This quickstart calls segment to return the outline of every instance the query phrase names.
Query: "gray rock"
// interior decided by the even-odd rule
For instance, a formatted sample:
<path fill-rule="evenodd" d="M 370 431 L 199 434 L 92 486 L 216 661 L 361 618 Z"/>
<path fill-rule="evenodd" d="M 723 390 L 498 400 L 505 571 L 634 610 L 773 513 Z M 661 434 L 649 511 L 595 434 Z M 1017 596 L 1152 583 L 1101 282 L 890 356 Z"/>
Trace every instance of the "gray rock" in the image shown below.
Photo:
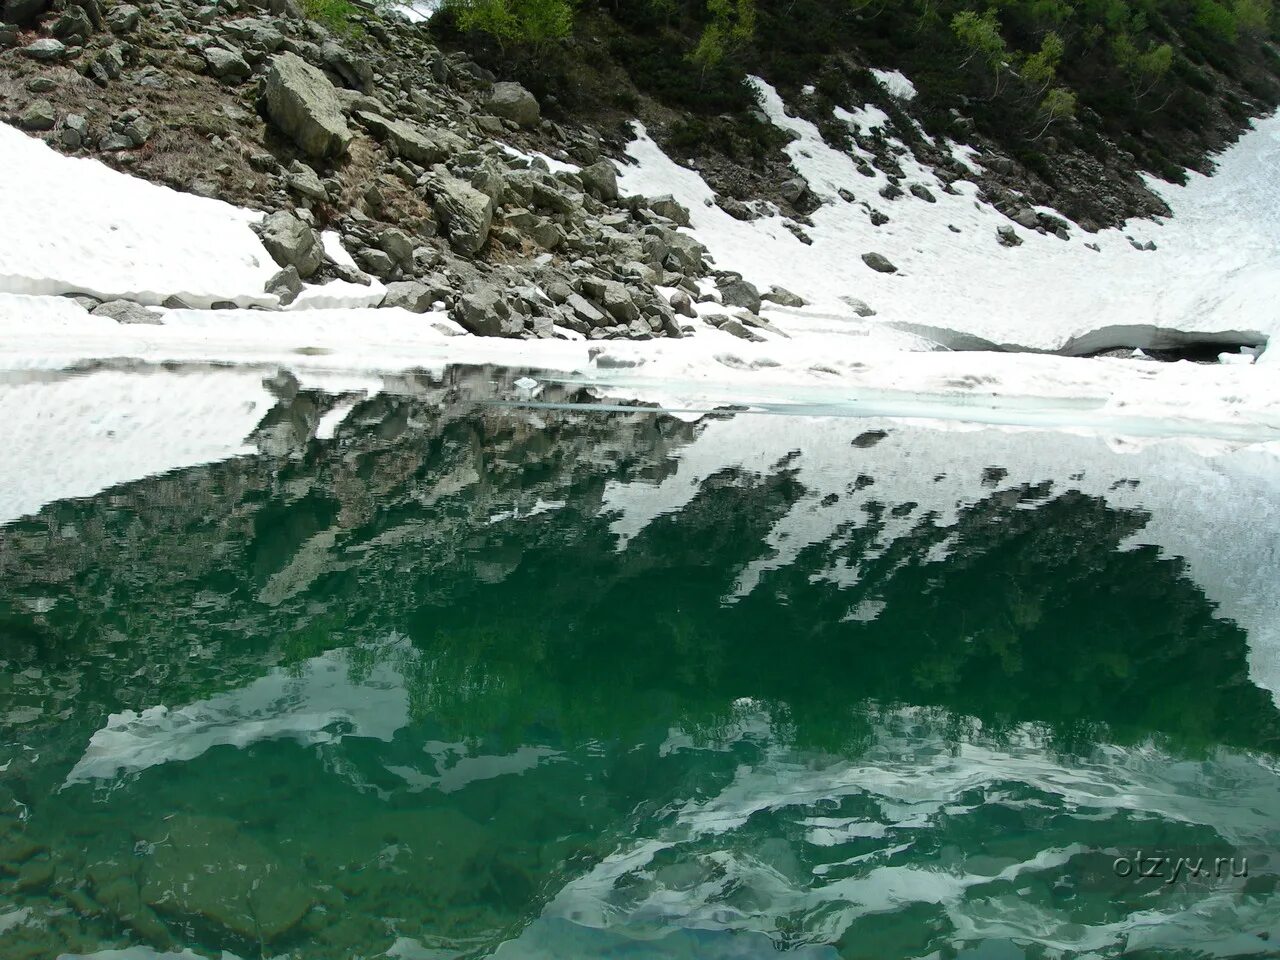
<path fill-rule="evenodd" d="M 105 86 L 108 80 L 117 80 L 122 74 L 124 67 L 124 52 L 120 44 L 114 44 L 102 51 L 93 60 L 90 68 L 93 79 L 101 85 Z"/>
<path fill-rule="evenodd" d="M 328 194 L 323 184 L 314 169 L 302 162 L 296 160 L 291 164 L 289 172 L 285 178 L 286 186 L 300 196 L 319 202 L 324 202 L 328 200 Z"/>
<path fill-rule="evenodd" d="M 808 191 L 808 184 L 803 178 L 797 177 L 783 182 L 780 187 L 780 192 L 784 199 L 790 203 L 794 204 L 801 200 Z"/>
<path fill-rule="evenodd" d="M 93 26 L 87 14 L 83 8 L 76 6 L 69 6 L 63 10 L 61 14 L 53 24 L 52 31 L 57 38 L 64 39 L 77 38 L 81 43 L 93 34 Z"/>
<path fill-rule="evenodd" d="M 579 294 L 573 293 L 565 302 L 564 306 L 581 321 L 597 327 L 605 325 L 607 321 L 605 314 Z"/>
<path fill-rule="evenodd" d="M 785 289 L 775 285 L 770 288 L 767 292 L 761 295 L 760 299 L 789 307 L 802 307 L 807 303 L 803 298 Z"/>
<path fill-rule="evenodd" d="M 23 130 L 32 131 L 46 131 L 54 128 L 56 120 L 54 106 L 47 99 L 38 99 L 23 109 L 19 115 L 19 125 Z"/>
<path fill-rule="evenodd" d="M 49 38 L 44 38 L 35 41 L 22 48 L 21 53 L 30 58 L 42 62 L 54 62 L 62 60 L 66 54 L 66 46 L 57 39 Z"/>
<path fill-rule="evenodd" d="M 744 280 L 733 278 L 716 282 L 721 295 L 721 303 L 725 305 L 745 308 L 753 313 L 757 313 L 761 307 L 761 297 L 757 288 L 752 284 Z"/>
<path fill-rule="evenodd" d="M 542 218 L 536 218 L 536 222 L 530 225 L 524 232 L 527 237 L 541 249 L 550 251 L 558 249 L 567 239 L 567 234 L 560 225 Z"/>
<path fill-rule="evenodd" d="M 537 124 L 540 118 L 540 107 L 536 98 L 519 83 L 504 81 L 495 84 L 486 102 L 486 107 L 490 114 L 510 120 L 523 127 L 531 127 Z"/>
<path fill-rule="evenodd" d="M 387 142 L 401 158 L 428 166 L 439 163 L 466 149 L 466 143 L 457 135 L 445 130 L 423 128 L 411 122 L 389 118 L 369 111 L 359 110 L 355 113 L 356 118 L 376 137 Z"/>
<path fill-rule="evenodd" d="M 762 342 L 764 338 L 747 328 L 739 319 L 733 318 L 725 318 L 718 324 L 718 328 L 722 331 L 743 339 L 755 342 Z"/>
<path fill-rule="evenodd" d="M 909 188 L 910 192 L 918 198 L 930 203 L 937 203 L 936 198 L 930 190 L 922 184 L 916 183 L 912 183 Z"/>
<path fill-rule="evenodd" d="M 649 200 L 648 207 L 655 213 L 681 226 L 690 226 L 690 215 L 689 210 L 669 195 L 663 195 Z"/>
<path fill-rule="evenodd" d="M 258 59 L 281 48 L 285 39 L 282 33 L 265 19 L 247 17 L 245 18 L 224 20 L 222 24 L 223 29 L 237 39 L 237 41 L 247 49 L 256 53 Z"/>
<path fill-rule="evenodd" d="M 862 260 L 867 266 L 876 271 L 882 273 L 894 273 L 899 269 L 881 254 L 874 252 L 862 254 Z"/>
<path fill-rule="evenodd" d="M 436 214 L 444 226 L 451 244 L 457 252 L 473 255 L 481 249 L 487 240 L 492 223 L 495 206 L 492 198 L 475 189 L 465 182 L 449 175 L 438 175 L 428 179 L 427 188 L 431 196 Z"/>
<path fill-rule="evenodd" d="M 355 258 L 357 262 L 366 272 L 382 279 L 389 278 L 396 269 L 397 265 L 392 257 L 384 251 L 372 248 L 365 248 L 356 252 Z"/>
<path fill-rule="evenodd" d="M 731 197 L 721 197 L 716 200 L 718 206 L 726 213 L 737 220 L 744 221 L 748 221 L 752 219 L 752 213 L 750 208 L 743 202 Z"/>
<path fill-rule="evenodd" d="M 424 313 L 430 310 L 435 302 L 442 299 L 438 289 L 418 281 L 400 281 L 387 284 L 387 292 L 381 307 L 398 307 L 414 313 Z"/>
<path fill-rule="evenodd" d="M 117 5 L 109 10 L 105 17 L 106 26 L 114 33 L 124 33 L 132 31 L 137 28 L 140 18 L 140 12 L 139 8 L 131 4 L 126 3 Z"/>
<path fill-rule="evenodd" d="M 260 235 L 263 245 L 276 263 L 283 267 L 292 266 L 296 268 L 300 277 L 305 279 L 315 273 L 323 259 L 323 248 L 318 232 L 290 211 L 277 211 L 265 219 L 260 229 Z"/>
<path fill-rule="evenodd" d="M 624 284 L 617 281 L 607 281 L 604 285 L 602 293 L 602 302 L 605 309 L 608 313 L 620 322 L 631 324 L 640 317 L 640 312 Z"/>
<path fill-rule="evenodd" d="M 454 319 L 468 331 L 475 334 L 485 336 L 501 336 L 518 331 L 523 324 L 513 325 L 511 310 L 496 288 L 485 287 L 465 294 L 459 298 L 454 313 Z"/>
<path fill-rule="evenodd" d="M 398 266 L 407 267 L 412 264 L 414 247 L 411 239 L 404 231 L 393 227 L 388 227 L 379 232 L 375 242 L 377 247 L 393 259 Z"/>
<path fill-rule="evenodd" d="M 126 123 L 120 131 L 129 139 L 132 146 L 136 147 L 141 146 L 148 141 L 154 132 L 154 124 L 144 117 L 139 117 Z"/>
<path fill-rule="evenodd" d="M 368 59 L 355 56 L 335 41 L 330 40 L 322 43 L 321 54 L 324 64 L 338 76 L 347 87 L 369 94 L 374 90 L 374 70 Z"/>
<path fill-rule="evenodd" d="M 116 152 L 133 148 L 134 144 L 132 140 L 122 132 L 114 131 L 103 136 L 99 142 L 98 149 L 104 152 Z"/>
<path fill-rule="evenodd" d="M 265 86 L 264 100 L 267 113 L 272 122 L 287 135 L 308 155 L 318 158 L 336 157 L 344 153 L 352 137 L 341 110 L 341 106 L 334 87 L 322 72 L 292 53 L 283 53 L 272 59 Z"/>
<path fill-rule="evenodd" d="M 1022 244 L 1022 238 L 1018 236 L 1013 227 L 1007 225 L 1003 225 L 996 228 L 997 239 L 1000 244 L 1007 247 L 1015 247 Z"/>
<path fill-rule="evenodd" d="M 841 296 L 839 299 L 851 307 L 857 316 L 862 317 L 874 316 L 877 312 L 862 300 L 851 296 Z"/>
<path fill-rule="evenodd" d="M 221 47 L 211 46 L 202 51 L 204 58 L 209 68 L 209 72 L 216 78 L 237 82 L 247 79 L 252 71 L 248 63 L 238 54 Z"/>
<path fill-rule="evenodd" d="M 671 295 L 670 304 L 674 311 L 680 315 L 689 318 L 697 318 L 697 312 L 693 304 L 691 297 L 685 292 L 681 290 L 677 290 Z"/>
<path fill-rule="evenodd" d="M 582 168 L 579 175 L 586 190 L 598 199 L 608 202 L 617 200 L 619 195 L 616 170 L 612 162 L 604 159 L 598 162 Z"/>
<path fill-rule="evenodd" d="M 281 305 L 287 305 L 293 302 L 303 289 L 303 283 L 298 270 L 294 265 L 288 265 L 274 275 L 265 286 L 265 292 L 279 297 Z"/>
<path fill-rule="evenodd" d="M 163 322 L 161 316 L 149 310 L 136 302 L 120 299 L 107 301 L 92 309 L 91 313 L 96 316 L 104 316 L 123 324 L 159 324 Z"/>
<path fill-rule="evenodd" d="M 87 119 L 80 114 L 68 114 L 64 120 L 62 128 L 59 132 L 59 138 L 62 145 L 68 149 L 78 149 L 83 143 L 87 135 Z"/>
<path fill-rule="evenodd" d="M 701 273 L 704 258 L 708 252 L 706 247 L 687 234 L 673 232 L 666 238 L 670 248 L 664 262 L 668 268 L 684 275 L 692 275 Z"/>
<path fill-rule="evenodd" d="M 1024 207 L 1015 212 L 1011 217 L 1018 224 L 1028 229 L 1034 229 L 1040 225 L 1038 216 L 1033 210 Z"/>

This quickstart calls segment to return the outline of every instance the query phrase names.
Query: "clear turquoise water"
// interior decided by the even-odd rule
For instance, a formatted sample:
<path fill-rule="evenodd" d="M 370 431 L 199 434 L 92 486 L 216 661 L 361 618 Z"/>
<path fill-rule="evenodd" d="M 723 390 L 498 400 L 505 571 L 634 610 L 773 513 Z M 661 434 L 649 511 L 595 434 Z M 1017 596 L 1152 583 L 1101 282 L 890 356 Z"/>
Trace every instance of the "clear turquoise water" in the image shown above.
<path fill-rule="evenodd" d="M 145 958 L 188 950 L 200 957 L 379 958 L 863 958 L 1176 957 L 1280 955 L 1276 847 L 1280 837 L 1280 712 L 1251 676 L 1251 627 L 1221 614 L 1189 561 L 1145 536 L 1162 524 L 1221 525 L 1224 539 L 1269 538 L 1178 479 L 1168 460 L 1112 455 L 1104 443 L 1029 433 L 992 440 L 882 421 L 716 415 L 693 424 L 646 412 L 532 409 L 387 394 L 358 404 L 331 440 L 306 439 L 329 399 L 305 392 L 280 403 L 257 434 L 260 453 L 123 484 L 86 499 L 57 502 L 0 529 L 0 958 Z M 1155 856 L 1247 859 L 1247 876 L 1118 877 L 1115 860 Z"/>

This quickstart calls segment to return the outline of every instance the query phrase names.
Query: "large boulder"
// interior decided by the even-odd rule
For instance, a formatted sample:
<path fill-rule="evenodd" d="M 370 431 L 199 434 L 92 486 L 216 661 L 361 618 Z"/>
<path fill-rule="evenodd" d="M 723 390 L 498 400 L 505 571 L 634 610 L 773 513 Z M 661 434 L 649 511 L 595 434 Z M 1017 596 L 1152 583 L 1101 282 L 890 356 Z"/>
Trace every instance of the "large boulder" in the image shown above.
<path fill-rule="evenodd" d="M 264 95 L 266 111 L 272 122 L 310 156 L 317 158 L 337 157 L 343 154 L 353 136 L 346 123 L 335 88 L 322 72 L 293 53 L 283 53 L 273 58 L 268 73 Z"/>
<path fill-rule="evenodd" d="M 142 902 L 181 925 L 196 924 L 255 943 L 269 943 L 285 936 L 300 923 L 313 904 L 306 879 L 299 869 L 253 839 L 234 820 L 178 814 L 165 821 L 163 834 L 155 836 L 154 851 L 139 868 L 138 891 Z"/>
<path fill-rule="evenodd" d="M 598 199 L 607 202 L 617 200 L 619 195 L 616 171 L 614 165 L 609 160 L 602 160 L 581 169 L 580 174 L 585 189 Z"/>
<path fill-rule="evenodd" d="M 424 313 L 430 310 L 434 303 L 444 299 L 446 293 L 435 286 L 417 281 L 398 281 L 387 284 L 386 294 L 381 304 L 382 307 L 398 307 L 414 313 Z"/>
<path fill-rule="evenodd" d="M 515 336 L 523 329 L 523 320 L 519 315 L 515 315 L 495 287 L 482 287 L 465 294 L 459 298 L 454 313 L 454 319 L 471 333 L 484 336 Z"/>
<path fill-rule="evenodd" d="M 355 116 L 374 136 L 387 142 L 399 156 L 407 160 L 430 166 L 444 161 L 449 157 L 466 149 L 467 145 L 461 138 L 449 131 L 440 129 L 425 129 L 410 122 L 391 118 L 367 111 L 356 111 Z"/>
<path fill-rule="evenodd" d="M 155 325 L 163 322 L 160 315 L 135 302 L 121 299 L 107 301 L 95 307 L 91 312 L 94 316 L 107 317 L 121 324 L 144 324 Z"/>
<path fill-rule="evenodd" d="M 238 53 L 216 46 L 210 46 L 203 51 L 203 55 L 209 68 L 209 72 L 216 78 L 237 82 L 247 79 L 252 71 L 248 63 Z"/>
<path fill-rule="evenodd" d="M 261 225 L 260 236 L 266 250 L 281 267 L 294 266 L 300 277 L 306 278 L 314 274 L 321 264 L 324 254 L 321 239 L 314 229 L 291 212 L 282 210 L 268 216 Z"/>
<path fill-rule="evenodd" d="M 23 55 L 40 62 L 50 63 L 62 60 L 66 56 L 67 48 L 63 43 L 53 38 L 41 38 L 23 47 L 21 51 Z"/>
<path fill-rule="evenodd" d="M 761 308 L 761 297 L 757 288 L 752 284 L 740 278 L 728 278 L 717 283 L 723 305 L 729 306 L 742 307 L 754 313 L 758 313 Z"/>
<path fill-rule="evenodd" d="M 460 179 L 447 175 L 431 177 L 427 184 L 437 216 L 444 226 L 452 246 L 460 253 L 473 255 L 481 249 L 487 240 L 492 223 L 495 207 L 493 199 Z"/>
<path fill-rule="evenodd" d="M 648 205 L 653 212 L 672 221 L 681 226 L 690 226 L 690 215 L 689 210 L 669 195 L 663 195 L 649 200 Z"/>
<path fill-rule="evenodd" d="M 538 101 L 526 88 L 515 82 L 503 81 L 494 85 L 486 104 L 488 111 L 493 114 L 512 121 L 523 127 L 530 127 L 536 125 L 540 118 L 540 107 Z"/>

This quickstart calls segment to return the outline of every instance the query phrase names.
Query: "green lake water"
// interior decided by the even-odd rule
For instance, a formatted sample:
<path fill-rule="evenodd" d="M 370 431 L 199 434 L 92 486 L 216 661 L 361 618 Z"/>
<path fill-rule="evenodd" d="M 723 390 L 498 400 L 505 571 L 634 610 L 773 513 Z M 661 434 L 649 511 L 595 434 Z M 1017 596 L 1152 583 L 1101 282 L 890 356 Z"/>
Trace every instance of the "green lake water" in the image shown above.
<path fill-rule="evenodd" d="M 1280 710 L 1258 679 L 1277 617 L 1264 592 L 1280 572 L 1273 482 L 1168 445 L 1125 451 L 1098 439 L 1051 433 L 943 430 L 925 424 L 719 412 L 691 422 L 643 409 L 582 409 L 573 390 L 508 405 L 430 380 L 354 403 L 331 437 L 313 438 L 318 421 L 342 399 L 288 387 L 252 436 L 250 454 L 114 485 L 90 497 L 54 502 L 0 527 L 0 958 L 192 958 L 765 958 L 1027 958 L 1280 956 Z M 1121 874 L 1139 856 L 1201 859 L 1200 876 Z"/>

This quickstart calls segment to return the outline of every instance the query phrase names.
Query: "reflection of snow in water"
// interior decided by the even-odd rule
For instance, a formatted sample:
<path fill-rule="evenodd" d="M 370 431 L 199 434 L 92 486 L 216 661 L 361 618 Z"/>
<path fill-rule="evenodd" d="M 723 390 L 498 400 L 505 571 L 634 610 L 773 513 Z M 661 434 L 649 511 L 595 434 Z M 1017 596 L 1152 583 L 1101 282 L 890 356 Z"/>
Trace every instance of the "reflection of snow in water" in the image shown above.
<path fill-rule="evenodd" d="M 1276 617 L 1276 583 L 1280 581 L 1280 481 L 1269 453 L 1255 449 L 1203 448 L 1180 441 L 1134 442 L 1022 429 L 992 429 L 897 421 L 743 415 L 707 422 L 695 442 L 673 453 L 680 467 L 657 484 L 610 482 L 601 510 L 618 514 L 612 525 L 621 549 L 654 519 L 685 507 L 712 473 L 731 466 L 766 475 L 791 451 L 801 451 L 788 466 L 806 490 L 765 537 L 770 553 L 746 566 L 729 601 L 749 594 L 767 571 L 787 566 L 810 544 L 846 542 L 855 531 L 840 528 L 866 513 L 872 504 L 917 506 L 897 516 L 888 508 L 878 517 L 884 528 L 861 562 L 881 554 L 930 514 L 939 528 L 954 524 L 960 510 L 996 493 L 1042 483 L 1051 484 L 1046 499 L 1072 489 L 1103 499 L 1114 509 L 1136 509 L 1151 515 L 1143 528 L 1131 537 L 1128 546 L 1149 544 L 1188 562 L 1188 574 L 1218 608 L 1218 615 L 1234 620 L 1249 633 L 1251 679 L 1280 701 L 1280 623 Z M 859 566 L 839 563 L 817 575 L 848 587 L 858 584 Z M 849 618 L 871 618 L 879 609 L 862 605 L 866 598 L 853 594 Z M 929 559 L 943 562 L 946 551 L 936 551 Z M 1006 474 L 985 473 L 988 467 L 1002 468 Z M 860 487 L 859 476 L 872 482 Z"/>
<path fill-rule="evenodd" d="M 366 674 L 354 680 L 347 650 L 330 651 L 292 668 L 277 668 L 242 688 L 179 707 L 156 706 L 139 712 L 127 711 L 111 715 L 105 727 L 93 734 L 85 753 L 67 777 L 66 784 L 112 778 L 166 763 L 193 760 L 219 744 L 243 748 L 266 739 L 292 739 L 304 744 L 330 743 L 351 736 L 389 741 L 409 720 L 408 696 L 396 657 L 410 656 L 408 643 L 392 644 Z"/>
<path fill-rule="evenodd" d="M 1055 882 L 1070 859 L 1089 848 L 1079 843 L 1043 847 L 1021 860 L 1008 854 L 969 859 L 901 862 L 924 833 L 944 845 L 954 826 L 992 802 L 1013 810 L 1052 807 L 1058 817 L 1082 826 L 1122 814 L 1214 829 L 1226 844 L 1272 850 L 1280 840 L 1280 803 L 1272 761 L 1221 751 L 1205 762 L 1176 759 L 1151 746 L 1101 746 L 1090 758 L 1065 765 L 1028 726 L 999 743 L 950 743 L 920 709 L 905 709 L 879 718 L 872 749 L 855 761 L 816 762 L 767 740 L 762 761 L 740 767 L 732 781 L 714 796 L 680 802 L 652 835 L 642 830 L 594 868 L 565 886 L 543 912 L 543 920 L 614 932 L 617 939 L 659 939 L 673 929 L 777 936 L 779 917 L 805 917 L 803 942 L 835 943 L 858 917 L 895 912 L 914 904 L 936 904 L 956 928 L 955 940 L 1021 938 L 1064 950 L 1111 950 L 1140 943 L 1153 949 L 1196 946 L 1221 956 L 1263 951 L 1265 933 L 1280 934 L 1280 912 L 1274 895 L 1240 901 L 1237 880 L 1161 902 L 1112 922 L 1081 923 L 1076 903 L 1058 909 L 1042 896 L 1024 896 L 1021 886 Z M 813 812 L 853 797 L 879 812 L 869 817 L 826 817 Z M 542 956 L 519 945 L 546 935 L 533 927 L 497 956 Z M 806 867 L 813 850 L 829 851 L 830 862 Z M 1230 794 L 1204 790 L 1205 783 L 1232 783 Z M 758 722 L 744 735 L 761 744 Z"/>
<path fill-rule="evenodd" d="M 110 486 L 166 471 L 231 457 L 251 451 L 244 441 L 276 401 L 262 385 L 262 370 L 200 370 L 132 372 L 103 370 L 78 376 L 34 376 L 0 384 L 0 437 L 5 453 L 0 460 L 0 525 L 30 514 L 56 499 L 91 496 Z"/>

